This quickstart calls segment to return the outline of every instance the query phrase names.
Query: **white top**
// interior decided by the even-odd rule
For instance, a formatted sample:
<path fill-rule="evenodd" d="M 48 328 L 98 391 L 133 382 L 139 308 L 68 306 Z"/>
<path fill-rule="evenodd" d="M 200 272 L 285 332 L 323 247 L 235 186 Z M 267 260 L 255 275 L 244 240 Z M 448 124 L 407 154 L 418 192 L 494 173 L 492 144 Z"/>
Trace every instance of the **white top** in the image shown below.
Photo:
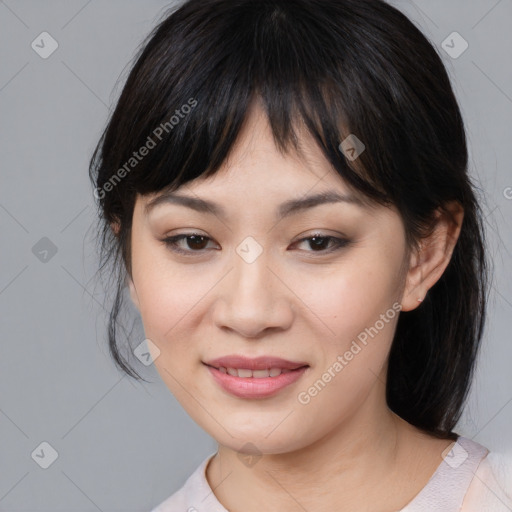
<path fill-rule="evenodd" d="M 512 481 L 507 483 L 506 490 L 498 483 L 495 477 L 496 464 L 487 457 L 489 452 L 485 447 L 460 435 L 457 441 L 441 463 L 425 486 L 400 512 L 512 512 Z M 208 462 L 217 453 L 212 453 L 206 457 L 180 489 L 150 512 L 229 512 L 217 499 L 208 482 L 205 473 Z"/>

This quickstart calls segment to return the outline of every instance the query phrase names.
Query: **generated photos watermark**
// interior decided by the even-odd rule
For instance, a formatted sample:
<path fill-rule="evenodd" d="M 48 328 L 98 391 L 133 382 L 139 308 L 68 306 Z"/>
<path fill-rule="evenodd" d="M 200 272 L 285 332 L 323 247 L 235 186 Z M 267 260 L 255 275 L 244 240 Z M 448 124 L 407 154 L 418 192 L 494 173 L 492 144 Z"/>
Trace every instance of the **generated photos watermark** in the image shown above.
<path fill-rule="evenodd" d="M 373 338 L 401 311 L 402 307 L 400 303 L 396 302 L 385 313 L 380 315 L 380 319 L 375 322 L 373 326 L 366 328 L 357 335 L 357 340 L 353 340 L 348 350 L 336 357 L 336 361 L 333 362 L 316 382 L 305 391 L 301 391 L 297 397 L 300 404 L 305 405 L 310 403 L 312 399 L 318 395 L 326 386 L 330 382 L 353 360 L 355 356 L 361 352 L 363 348 L 367 346 L 370 337 Z"/>
<path fill-rule="evenodd" d="M 131 156 L 102 187 L 99 187 L 94 190 L 94 196 L 98 199 L 103 199 L 107 193 L 113 190 L 117 184 L 139 164 L 162 139 L 165 133 L 170 133 L 174 128 L 183 119 L 196 107 L 198 103 L 196 99 L 190 98 L 186 104 L 182 105 L 168 121 L 163 122 L 152 131 L 151 135 L 148 136 L 146 142 L 140 147 L 138 151 L 134 151 Z"/>

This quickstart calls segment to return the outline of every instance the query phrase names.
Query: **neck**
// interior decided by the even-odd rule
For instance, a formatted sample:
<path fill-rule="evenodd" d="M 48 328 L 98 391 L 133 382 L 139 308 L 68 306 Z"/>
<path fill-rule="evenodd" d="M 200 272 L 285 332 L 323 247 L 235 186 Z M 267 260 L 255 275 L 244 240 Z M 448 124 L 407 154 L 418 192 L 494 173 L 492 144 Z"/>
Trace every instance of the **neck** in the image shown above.
<path fill-rule="evenodd" d="M 416 485 L 402 491 L 403 495 L 392 498 L 404 505 L 421 489 L 442 459 L 440 455 L 430 459 L 431 463 L 421 472 L 409 461 L 418 457 L 417 443 L 423 434 L 390 411 L 387 407 L 385 399 L 385 387 L 379 379 L 365 402 L 354 415 L 342 422 L 313 444 L 291 451 L 275 454 L 264 454 L 252 465 L 245 465 L 236 451 L 226 446 L 219 445 L 218 452 L 208 465 L 206 472 L 207 479 L 219 501 L 230 510 L 243 510 L 247 512 L 264 509 L 270 502 L 275 510 L 297 510 L 298 504 L 308 511 L 339 510 L 363 510 L 362 504 L 383 503 L 382 495 L 390 494 L 390 484 L 403 486 L 403 478 L 416 481 Z M 340 500 L 345 506 L 340 509 Z"/>

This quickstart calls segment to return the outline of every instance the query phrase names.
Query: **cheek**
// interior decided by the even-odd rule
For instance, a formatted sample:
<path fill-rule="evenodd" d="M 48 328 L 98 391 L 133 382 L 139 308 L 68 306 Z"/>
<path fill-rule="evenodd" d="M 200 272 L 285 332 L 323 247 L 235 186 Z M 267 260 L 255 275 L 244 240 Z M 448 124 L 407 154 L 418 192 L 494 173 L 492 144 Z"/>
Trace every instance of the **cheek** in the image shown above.
<path fill-rule="evenodd" d="M 325 382 L 333 382 L 330 386 L 351 393 L 363 388 L 379 374 L 385 362 L 390 349 L 399 312 L 400 304 L 393 301 L 393 284 L 385 281 L 379 283 L 374 279 L 352 273 L 347 276 L 340 275 L 327 280 L 330 288 L 322 294 L 317 291 L 310 294 L 312 308 L 321 320 L 326 334 L 318 335 L 317 354 L 321 353 L 314 377 Z"/>
<path fill-rule="evenodd" d="M 339 276 L 330 280 L 330 290 L 323 297 L 318 295 L 317 303 L 320 318 L 328 325 L 330 332 L 329 336 L 320 336 L 316 347 L 317 363 L 299 391 L 297 409 L 302 412 L 304 421 L 298 428 L 303 430 L 303 435 L 307 437 L 309 429 L 326 431 L 348 418 L 361 406 L 375 386 L 385 386 L 385 368 L 399 313 L 399 303 L 393 302 L 393 283 L 385 280 L 379 284 L 369 275 L 357 275 L 353 273 L 347 276 Z M 314 418 L 323 417 L 323 425 L 317 425 Z M 327 416 L 324 411 L 331 411 Z"/>
<path fill-rule="evenodd" d="M 144 272 L 144 277 L 139 281 L 138 294 L 141 305 L 140 310 L 148 338 L 154 337 L 158 344 L 166 345 L 170 341 L 179 344 L 179 340 L 188 334 L 183 331 L 189 326 L 194 324 L 194 316 L 198 314 L 201 299 L 210 287 L 207 280 L 199 280 L 182 272 L 173 274 L 168 271 L 159 273 L 157 267 Z"/>
<path fill-rule="evenodd" d="M 318 356 L 318 364 L 311 377 L 310 384 L 318 383 L 318 389 L 328 388 L 317 402 L 332 401 L 340 406 L 340 401 L 352 402 L 358 394 L 367 392 L 381 371 L 390 349 L 401 305 L 396 300 L 396 284 L 397 258 L 391 252 L 378 254 L 370 250 L 365 254 L 358 252 L 357 257 L 344 259 L 336 268 L 331 268 L 321 275 L 310 273 L 306 279 L 302 280 L 296 295 L 307 298 L 303 301 L 321 322 L 315 322 L 320 328 L 317 338 L 316 348 Z M 318 390 L 312 389 L 312 397 Z"/>
<path fill-rule="evenodd" d="M 398 244 L 383 251 L 383 247 L 354 252 L 354 257 L 347 258 L 319 280 L 318 275 L 302 282 L 312 308 L 328 327 L 329 335 L 322 338 L 323 343 L 318 345 L 322 353 L 321 359 L 303 391 L 301 402 L 314 418 L 324 410 L 338 411 L 338 415 L 333 414 L 331 419 L 334 423 L 359 405 L 374 385 L 380 381 L 380 374 L 386 363 L 400 309 L 400 303 L 396 301 L 396 281 L 400 257 Z"/>
<path fill-rule="evenodd" d="M 174 349 L 179 349 L 180 340 L 186 340 L 189 333 L 183 331 L 194 321 L 189 320 L 199 311 L 201 300 L 214 283 L 213 276 L 209 276 L 208 272 L 200 272 L 191 265 L 177 265 L 172 263 L 166 253 L 165 248 L 155 246 L 155 241 L 135 244 L 132 250 L 133 256 L 133 279 L 136 287 L 140 313 L 143 321 L 146 337 L 150 339 L 164 352 L 168 347 L 168 342 L 172 340 Z M 197 278 L 200 273 L 202 278 Z"/>
<path fill-rule="evenodd" d="M 305 306 L 321 320 L 322 332 L 326 339 L 338 344 L 340 348 L 366 328 L 370 326 L 391 308 L 396 299 L 396 281 L 398 256 L 391 253 L 383 254 L 376 250 L 355 251 L 334 265 L 304 272 L 304 277 L 299 280 L 295 279 L 294 290 L 298 296 L 302 298 Z"/>
<path fill-rule="evenodd" d="M 142 256 L 138 263 L 140 271 L 138 275 L 137 287 L 140 304 L 140 311 L 146 338 L 150 339 L 158 349 L 157 357 L 153 356 L 154 364 L 162 380 L 175 397 L 193 417 L 200 416 L 200 411 L 193 411 L 194 404 L 190 400 L 190 377 L 192 369 L 197 364 L 199 355 L 196 349 L 197 332 L 202 312 L 202 299 L 211 287 L 208 276 L 198 280 L 197 272 L 193 275 L 181 268 L 178 273 L 175 266 L 157 263 L 157 258 L 147 258 L 147 266 Z M 136 272 L 134 268 L 134 280 Z"/>

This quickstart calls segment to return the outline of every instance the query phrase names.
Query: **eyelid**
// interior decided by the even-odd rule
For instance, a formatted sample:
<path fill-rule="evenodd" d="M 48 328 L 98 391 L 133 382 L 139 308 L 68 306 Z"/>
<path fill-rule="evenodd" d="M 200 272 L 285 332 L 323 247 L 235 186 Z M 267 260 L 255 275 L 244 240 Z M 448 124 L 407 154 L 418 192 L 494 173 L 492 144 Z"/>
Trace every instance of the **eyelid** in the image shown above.
<path fill-rule="evenodd" d="M 351 239 L 342 235 L 336 236 L 334 235 L 324 234 L 320 232 L 316 232 L 302 237 L 296 241 L 292 245 L 300 243 L 305 242 L 314 238 L 320 238 L 328 240 L 332 243 L 332 248 L 321 251 L 302 251 L 310 254 L 318 254 L 314 257 L 320 257 L 323 255 L 328 255 L 335 252 L 347 247 L 353 243 Z"/>
<path fill-rule="evenodd" d="M 164 244 L 167 247 L 174 252 L 185 255 L 190 256 L 198 256 L 203 255 L 206 251 L 204 250 L 196 251 L 184 249 L 182 249 L 176 245 L 180 240 L 185 240 L 190 237 L 195 236 L 201 237 L 206 239 L 208 243 L 214 239 L 205 234 L 200 233 L 196 232 L 188 232 L 165 237 L 161 240 Z"/>
<path fill-rule="evenodd" d="M 302 251 L 300 252 L 316 254 L 319 257 L 336 252 L 352 244 L 352 240 L 343 235 L 336 236 L 323 233 L 319 231 L 315 231 L 292 242 L 291 246 L 305 242 L 314 238 L 321 238 L 329 241 L 331 245 L 329 249 L 317 251 Z M 190 249 L 183 249 L 178 246 L 178 242 L 194 236 L 198 236 L 207 240 L 207 244 L 214 239 L 205 234 L 200 233 L 193 231 L 165 237 L 162 241 L 168 249 L 176 253 L 192 257 L 198 257 L 203 255 L 209 250 L 205 249 L 194 250 Z"/>

